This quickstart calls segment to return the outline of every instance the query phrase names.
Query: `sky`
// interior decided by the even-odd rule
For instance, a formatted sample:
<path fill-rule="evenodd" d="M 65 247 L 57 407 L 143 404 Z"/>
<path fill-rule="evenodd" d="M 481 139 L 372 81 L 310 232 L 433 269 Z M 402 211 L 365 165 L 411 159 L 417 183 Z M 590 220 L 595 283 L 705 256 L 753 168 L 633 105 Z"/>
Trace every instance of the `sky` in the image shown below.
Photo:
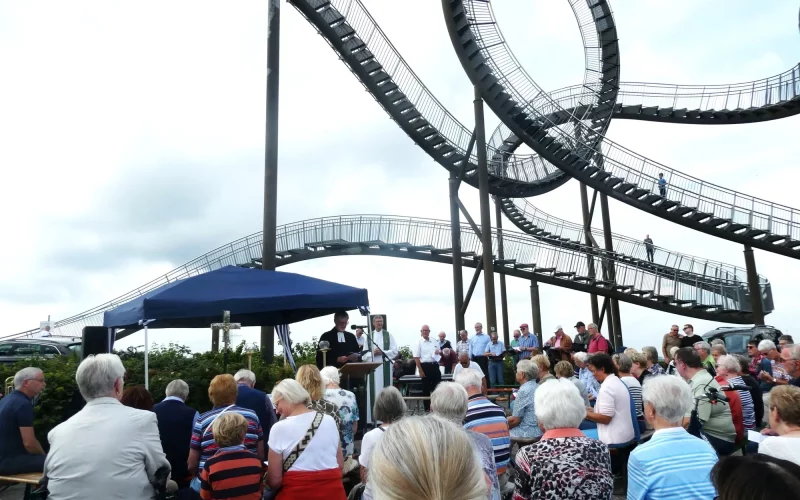
<path fill-rule="evenodd" d="M 0 163 L 4 188 L 0 201 L 0 336 L 31 329 L 50 316 L 55 320 L 79 313 L 127 292 L 192 259 L 262 228 L 267 16 L 265 1 L 76 2 L 0 2 Z M 449 219 L 447 172 L 404 135 L 297 10 L 283 2 L 282 17 L 278 224 L 345 214 L 381 214 Z M 742 0 L 650 2 L 629 0 L 612 2 L 619 35 L 622 81 L 720 85 L 777 75 L 798 63 L 797 2 L 785 0 L 756 4 Z M 666 165 L 741 192 L 795 207 L 800 116 L 756 125 L 696 126 L 613 120 L 608 135 L 613 141 Z M 402 346 L 416 342 L 422 323 L 455 338 L 451 267 L 441 264 L 373 256 L 309 260 L 282 269 L 368 289 L 372 311 L 387 314 L 389 328 Z M 473 125 L 471 84 L 461 68 L 447 34 L 439 1 L 363 2 L 410 65 L 444 105 L 469 127 Z M 583 54 L 580 35 L 567 1 L 502 0 L 493 2 L 501 28 L 517 58 L 542 88 L 553 90 L 583 81 Z M 611 199 L 612 231 L 639 239 L 648 232 L 658 246 L 744 267 L 743 247 L 662 220 Z M 772 282 L 775 310 L 765 322 L 792 333 L 800 261 L 755 249 L 758 271 Z M 626 346 L 656 345 L 672 323 L 692 322 L 700 333 L 723 325 L 621 303 L 622 330 Z M 588 295 L 548 285 L 540 285 L 544 334 L 591 319 Z M 573 179 L 557 190 L 529 200 L 548 213 L 576 222 L 580 221 L 579 188 Z M 508 278 L 509 316 L 512 328 L 531 320 L 529 281 Z M 210 330 L 162 330 L 151 333 L 151 342 L 177 342 L 200 352 L 210 347 Z M 332 318 L 319 318 L 292 325 L 293 339 L 304 342 L 333 327 Z M 482 279 L 466 314 L 467 325 L 486 321 Z M 464 184 L 460 196 L 476 220 L 480 211 L 477 190 Z M 142 332 L 119 341 L 118 348 L 144 344 Z M 259 329 L 242 329 L 237 339 L 257 341 Z M 500 121 L 486 108 L 487 130 L 492 130 Z"/>

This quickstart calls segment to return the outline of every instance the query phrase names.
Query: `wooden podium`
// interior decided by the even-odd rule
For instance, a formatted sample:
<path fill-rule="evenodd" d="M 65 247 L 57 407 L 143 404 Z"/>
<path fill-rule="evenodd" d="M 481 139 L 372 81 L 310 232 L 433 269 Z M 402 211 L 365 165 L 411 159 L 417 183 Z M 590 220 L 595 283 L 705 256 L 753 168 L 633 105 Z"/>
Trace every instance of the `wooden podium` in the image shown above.
<path fill-rule="evenodd" d="M 341 375 L 346 376 L 347 386 L 347 390 L 352 391 L 350 383 L 350 376 L 359 377 L 364 377 L 372 373 L 376 368 L 380 367 L 384 363 L 376 362 L 353 362 L 344 364 L 339 370 Z"/>

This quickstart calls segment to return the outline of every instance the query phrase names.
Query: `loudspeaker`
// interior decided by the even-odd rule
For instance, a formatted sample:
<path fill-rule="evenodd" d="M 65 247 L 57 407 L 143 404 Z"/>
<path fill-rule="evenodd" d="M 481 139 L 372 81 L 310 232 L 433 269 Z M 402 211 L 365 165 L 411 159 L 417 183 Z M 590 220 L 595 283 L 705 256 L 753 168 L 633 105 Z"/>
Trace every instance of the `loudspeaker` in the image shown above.
<path fill-rule="evenodd" d="M 93 355 L 105 353 L 109 353 L 111 344 L 109 336 L 110 336 L 109 328 L 92 326 L 83 327 L 82 336 L 82 346 L 81 355 L 82 359 L 86 359 L 89 355 Z"/>

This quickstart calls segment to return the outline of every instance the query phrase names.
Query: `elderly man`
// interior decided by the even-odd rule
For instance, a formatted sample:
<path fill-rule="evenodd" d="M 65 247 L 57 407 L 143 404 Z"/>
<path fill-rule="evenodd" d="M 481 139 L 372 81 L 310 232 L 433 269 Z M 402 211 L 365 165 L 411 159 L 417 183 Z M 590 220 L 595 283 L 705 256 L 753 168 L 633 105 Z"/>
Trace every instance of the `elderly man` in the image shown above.
<path fill-rule="evenodd" d="M 791 335 L 781 335 L 778 339 L 778 347 L 779 351 L 782 351 L 786 346 L 794 344 L 794 343 L 793 339 Z"/>
<path fill-rule="evenodd" d="M 716 364 L 715 360 L 711 354 L 711 348 L 710 344 L 704 341 L 694 343 L 693 347 L 697 352 L 700 357 L 703 366 L 714 376 L 716 373 Z"/>
<path fill-rule="evenodd" d="M 784 367 L 780 364 L 781 356 L 775 344 L 770 340 L 762 340 L 758 345 L 758 350 L 761 355 L 768 360 L 771 366 L 771 370 L 767 371 L 763 370 L 759 372 L 758 377 L 760 380 L 762 390 L 766 395 L 775 385 L 784 385 L 788 384 L 792 377 L 787 372 Z"/>
<path fill-rule="evenodd" d="M 431 396 L 431 412 L 462 427 L 468 409 L 468 394 L 462 385 L 451 382 L 446 382 L 439 385 Z M 473 447 L 480 458 L 483 471 L 492 486 L 488 498 L 492 500 L 500 500 L 500 488 L 496 463 L 491 439 L 482 433 L 466 430 L 472 441 Z"/>
<path fill-rule="evenodd" d="M 571 357 L 570 353 L 572 350 L 572 340 L 569 335 L 565 334 L 561 325 L 558 325 L 552 337 L 545 343 L 545 347 L 549 347 L 551 348 L 548 352 L 548 357 L 550 358 L 553 365 L 559 361 L 564 360 L 570 361 Z"/>
<path fill-rule="evenodd" d="M 422 384 L 423 393 L 423 397 L 429 397 L 431 393 L 441 381 L 441 374 L 436 357 L 438 351 L 437 344 L 430 337 L 430 329 L 428 325 L 422 325 L 421 330 L 421 337 L 414 349 L 413 355 Z M 424 409 L 428 411 L 430 407 L 430 401 L 424 400 Z"/>
<path fill-rule="evenodd" d="M 34 412 L 32 400 L 43 391 L 46 385 L 44 375 L 41 369 L 33 367 L 29 367 L 21 370 L 16 373 L 13 380 L 15 390 L 0 400 L 0 474 L 7 475 L 42 471 L 45 461 L 45 453 L 34 433 Z"/>
<path fill-rule="evenodd" d="M 170 464 L 172 479 L 181 487 L 188 486 L 191 479 L 187 465 L 189 454 L 189 448 L 187 444 L 191 439 L 194 423 L 200 415 L 197 411 L 185 404 L 189 394 L 189 386 L 184 380 L 176 379 L 168 384 L 165 391 L 166 395 L 165 399 L 154 406 L 153 411 L 156 415 L 162 448 Z"/>
<path fill-rule="evenodd" d="M 483 386 L 483 380 L 475 370 L 462 370 L 454 380 L 466 389 L 468 397 L 468 407 L 466 415 L 463 421 L 463 427 L 467 430 L 483 434 L 490 438 L 494 451 L 494 457 L 501 488 L 503 490 L 508 479 L 507 469 L 510 458 L 510 437 L 508 424 L 504 409 L 488 400 L 482 392 Z"/>
<path fill-rule="evenodd" d="M 277 418 L 273 404 L 264 392 L 254 388 L 256 381 L 256 376 L 251 370 L 241 369 L 233 376 L 237 384 L 237 391 L 236 406 L 248 409 L 256 413 L 260 423 L 264 437 L 264 442 L 268 442 L 269 433 Z"/>
<path fill-rule="evenodd" d="M 513 338 L 510 342 L 510 348 L 514 350 L 513 359 L 514 363 L 518 362 L 519 358 L 518 350 L 519 344 L 519 340 L 521 333 L 519 329 L 515 329 L 513 332 Z"/>
<path fill-rule="evenodd" d="M 598 352 L 607 353 L 610 349 L 609 343 L 601 334 L 596 324 L 590 323 L 587 328 L 590 338 L 587 351 L 590 355 Z"/>
<path fill-rule="evenodd" d="M 589 337 L 586 331 L 586 326 L 583 321 L 578 321 L 574 327 L 577 332 L 573 340 L 573 344 L 578 344 L 584 349 L 588 347 Z"/>
<path fill-rule="evenodd" d="M 780 356 L 786 371 L 792 378 L 788 384 L 799 387 L 800 387 L 800 345 L 788 345 L 783 349 L 781 351 Z"/>
<path fill-rule="evenodd" d="M 485 395 L 487 392 L 487 384 L 485 374 L 477 363 L 469 359 L 468 354 L 462 351 L 458 356 L 459 362 L 455 367 L 453 373 L 453 379 L 463 370 L 469 369 L 475 371 L 482 379 L 482 391 Z"/>
<path fill-rule="evenodd" d="M 87 403 L 83 409 L 70 419 L 54 428 L 48 436 L 51 447 L 43 469 L 49 480 L 48 488 L 51 500 L 126 500 L 130 499 L 149 500 L 156 494 L 151 484 L 157 473 L 169 472 L 169 463 L 161 447 L 156 416 L 153 412 L 139 410 L 124 406 L 119 401 L 123 393 L 125 369 L 119 357 L 113 354 L 101 354 L 88 357 L 78 366 L 76 380 L 81 393 Z"/>
<path fill-rule="evenodd" d="M 396 341 L 394 337 L 389 331 L 384 328 L 385 324 L 385 320 L 383 315 L 374 315 L 372 318 L 372 327 L 373 325 L 372 338 L 374 343 L 368 347 L 369 352 L 362 357 L 363 361 L 382 363 L 370 375 L 369 382 L 367 386 L 367 417 L 371 419 L 371 409 L 377 396 L 383 388 L 390 386 L 392 382 L 391 373 L 392 362 L 399 356 L 399 349 Z"/>
<path fill-rule="evenodd" d="M 518 341 L 519 353 L 519 360 L 528 359 L 538 351 L 539 345 L 538 338 L 531 333 L 527 323 L 522 323 L 519 328 L 522 334 Z"/>
<path fill-rule="evenodd" d="M 439 365 L 444 367 L 444 374 L 451 374 L 454 366 L 458 362 L 457 351 L 452 346 L 449 340 L 446 340 L 446 332 L 442 331 L 438 334 L 439 339 L 438 346 L 441 353 L 441 357 L 439 361 Z"/>
<path fill-rule="evenodd" d="M 574 354 L 574 361 L 579 370 L 578 375 L 578 379 L 582 382 L 586 389 L 588 397 L 592 405 L 593 405 L 600 391 L 600 384 L 589 369 L 587 365 L 588 358 L 588 354 L 584 352 L 580 352 Z"/>
<path fill-rule="evenodd" d="M 457 352 L 465 351 L 469 354 L 470 344 L 468 337 L 468 332 L 465 330 L 459 330 L 459 340 L 457 341 L 456 348 Z"/>
<path fill-rule="evenodd" d="M 504 367 L 505 345 L 498 341 L 498 335 L 496 332 L 492 332 L 491 337 L 491 342 L 486 346 L 485 355 L 489 360 L 488 362 L 490 381 L 491 387 L 496 387 L 504 384 L 504 378 L 503 373 Z"/>
<path fill-rule="evenodd" d="M 703 425 L 703 430 L 708 440 L 719 456 L 730 455 L 735 449 L 736 430 L 733 422 L 731 410 L 728 405 L 713 404 L 706 400 L 700 400 L 698 407 L 698 417 Z M 699 355 L 696 350 L 687 347 L 679 349 L 676 354 L 676 366 L 678 373 L 684 380 L 688 381 L 694 398 L 704 398 L 708 390 L 713 388 L 721 392 L 721 387 L 703 366 Z M 691 408 L 686 413 L 683 423 L 684 427 L 688 427 L 691 419 Z"/>
<path fill-rule="evenodd" d="M 484 373 L 488 373 L 488 359 L 485 353 L 486 351 L 486 347 L 491 340 L 489 336 L 483 332 L 483 328 L 482 323 L 478 322 L 474 324 L 475 334 L 469 341 L 470 347 L 470 358 L 479 364 Z"/>
<path fill-rule="evenodd" d="M 357 342 L 360 348 L 363 350 L 366 339 L 367 338 L 363 335 L 364 333 L 363 328 L 358 328 L 355 330 L 355 334 Z"/>
<path fill-rule="evenodd" d="M 755 405 L 749 389 L 744 381 L 741 377 L 741 365 L 739 360 L 733 356 L 723 355 L 718 358 L 717 363 L 717 382 L 721 376 L 730 387 L 742 387 L 737 390 L 741 403 L 743 426 L 745 430 L 755 430 L 756 424 Z"/>
<path fill-rule="evenodd" d="M 681 343 L 680 330 L 678 324 L 673 324 L 668 333 L 664 334 L 662 341 L 662 354 L 666 362 L 669 363 L 672 359 L 670 355 L 670 351 L 672 347 L 681 347 Z"/>

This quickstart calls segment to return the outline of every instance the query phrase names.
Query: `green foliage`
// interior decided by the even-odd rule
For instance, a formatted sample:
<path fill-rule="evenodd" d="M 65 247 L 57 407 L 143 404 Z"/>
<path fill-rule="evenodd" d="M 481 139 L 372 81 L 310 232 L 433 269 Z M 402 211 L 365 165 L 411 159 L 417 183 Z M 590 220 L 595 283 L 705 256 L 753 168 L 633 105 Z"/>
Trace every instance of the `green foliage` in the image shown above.
<path fill-rule="evenodd" d="M 402 346 L 399 348 L 399 352 L 401 359 L 406 360 L 411 359 L 413 358 L 413 354 L 409 346 Z"/>
<path fill-rule="evenodd" d="M 209 410 L 212 406 L 208 397 L 208 387 L 212 378 L 223 372 L 224 352 L 193 353 L 185 346 L 171 343 L 167 345 L 154 345 L 149 354 L 149 387 L 155 401 L 164 399 L 167 384 L 174 379 L 183 379 L 191 390 L 186 403 L 201 412 Z M 76 390 L 75 372 L 79 363 L 76 355 L 46 359 L 28 359 L 12 365 L 0 365 L 0 376 L 3 380 L 14 375 L 19 370 L 28 366 L 37 366 L 44 371 L 47 384 L 36 405 L 36 419 L 34 425 L 36 434 L 43 446 L 47 447 L 47 433 L 54 427 L 64 421 Z M 281 379 L 294 377 L 290 366 L 285 366 L 282 357 L 278 357 L 270 364 L 264 363 L 257 348 L 242 343 L 228 352 L 227 373 L 233 374 L 240 369 L 248 367 L 248 353 L 250 353 L 252 368 L 257 380 L 256 387 L 267 392 Z M 126 367 L 126 386 L 144 385 L 144 353 L 130 349 L 123 352 L 117 352 Z M 302 358 L 296 357 L 297 365 L 313 361 L 313 346 L 309 353 L 308 346 L 302 346 L 298 352 L 303 354 Z"/>

